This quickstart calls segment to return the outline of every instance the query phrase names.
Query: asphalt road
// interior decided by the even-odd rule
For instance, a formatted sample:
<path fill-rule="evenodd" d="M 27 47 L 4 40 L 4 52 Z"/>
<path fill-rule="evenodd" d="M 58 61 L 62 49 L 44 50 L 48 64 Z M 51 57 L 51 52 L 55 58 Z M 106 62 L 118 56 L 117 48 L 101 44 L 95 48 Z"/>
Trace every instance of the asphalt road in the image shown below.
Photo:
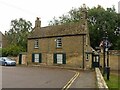
<path fill-rule="evenodd" d="M 91 70 L 88 70 L 80 72 L 80 75 L 78 77 L 73 83 L 70 87 L 71 88 L 80 88 L 84 90 L 84 89 L 82 88 L 87 88 L 85 90 L 96 90 L 97 86 L 95 74 L 95 72 Z M 97 90 L 98 90 L 98 89 L 97 88 Z"/>
<path fill-rule="evenodd" d="M 53 69 L 37 67 L 2 67 L 2 88 L 63 88 L 66 84 L 75 74 L 76 73 L 70 70 L 58 69 Z"/>

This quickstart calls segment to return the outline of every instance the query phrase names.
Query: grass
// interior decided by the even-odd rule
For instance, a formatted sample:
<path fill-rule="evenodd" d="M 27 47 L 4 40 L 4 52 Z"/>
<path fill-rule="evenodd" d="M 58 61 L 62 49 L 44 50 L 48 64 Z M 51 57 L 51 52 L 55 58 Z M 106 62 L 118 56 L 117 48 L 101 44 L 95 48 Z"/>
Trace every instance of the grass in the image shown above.
<path fill-rule="evenodd" d="M 106 84 L 107 84 L 109 89 L 111 90 L 115 90 L 113 89 L 117 90 L 115 89 L 120 90 L 120 76 L 117 74 L 115 74 L 111 73 L 110 75 L 110 79 L 108 81 L 106 75 L 104 78 L 106 82 Z"/>

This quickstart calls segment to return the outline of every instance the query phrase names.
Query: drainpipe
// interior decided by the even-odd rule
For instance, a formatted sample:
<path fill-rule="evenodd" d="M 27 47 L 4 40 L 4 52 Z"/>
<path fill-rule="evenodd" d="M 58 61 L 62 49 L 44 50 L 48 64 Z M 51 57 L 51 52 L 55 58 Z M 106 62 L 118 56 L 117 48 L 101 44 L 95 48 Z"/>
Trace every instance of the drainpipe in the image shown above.
<path fill-rule="evenodd" d="M 83 69 L 84 71 L 84 66 L 85 68 L 84 63 L 84 34 L 83 36 L 83 48 L 82 52 L 83 54 Z"/>

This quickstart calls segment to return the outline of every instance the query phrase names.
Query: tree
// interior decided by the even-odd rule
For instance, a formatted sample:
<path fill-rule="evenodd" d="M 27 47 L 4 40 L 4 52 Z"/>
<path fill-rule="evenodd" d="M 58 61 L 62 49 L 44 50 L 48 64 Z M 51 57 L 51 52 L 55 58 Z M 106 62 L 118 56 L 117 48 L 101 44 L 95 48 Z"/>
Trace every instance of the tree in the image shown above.
<path fill-rule="evenodd" d="M 5 33 L 6 36 L 9 42 L 9 44 L 14 45 L 18 45 L 16 46 L 22 47 L 23 51 L 26 51 L 27 49 L 27 38 L 30 33 L 31 33 L 32 29 L 32 23 L 29 21 L 23 20 L 25 19 L 20 18 L 19 20 L 16 19 L 11 21 L 11 27 L 9 31 Z"/>
<path fill-rule="evenodd" d="M 117 14 L 115 11 L 114 5 L 112 8 L 109 8 L 105 9 L 101 6 L 99 5 L 96 7 L 94 7 L 90 9 L 89 7 L 87 8 L 88 12 L 88 16 L 87 18 L 88 22 L 88 26 L 90 34 L 90 38 L 91 46 L 94 48 L 99 45 L 101 41 L 105 35 L 106 31 L 109 39 L 109 40 L 112 44 L 111 50 L 112 49 L 120 49 L 120 37 L 114 33 L 116 29 L 116 27 L 117 29 L 119 25 L 120 27 L 120 14 Z M 66 24 L 71 22 L 75 23 L 73 22 L 79 22 L 81 18 L 79 17 L 81 17 L 81 13 L 80 11 L 82 7 L 78 8 L 73 8 L 67 13 L 69 14 L 63 15 L 58 19 L 54 17 L 54 19 L 50 21 L 49 25 L 57 25 Z"/>
<path fill-rule="evenodd" d="M 72 8 L 65 16 L 64 14 L 57 19 L 56 17 L 52 18 L 54 19 L 50 21 L 49 24 L 50 25 L 58 25 L 67 24 L 73 22 L 78 22 L 80 19 L 80 10 L 81 8 L 76 9 L 78 8 Z"/>
<path fill-rule="evenodd" d="M 118 21 L 119 23 L 117 13 L 116 14 L 114 6 L 111 8 L 107 8 L 106 11 L 103 7 L 99 6 L 97 8 L 95 7 L 91 9 L 88 10 L 89 25 L 90 35 L 91 41 L 91 45 L 94 49 L 97 45 L 98 47 L 101 40 L 102 40 L 105 35 L 106 31 L 107 33 L 109 41 L 113 44 L 112 45 L 111 49 L 120 49 L 120 48 L 117 44 L 119 43 L 117 42 L 119 39 L 119 37 L 114 34 L 116 26 L 118 26 Z"/>

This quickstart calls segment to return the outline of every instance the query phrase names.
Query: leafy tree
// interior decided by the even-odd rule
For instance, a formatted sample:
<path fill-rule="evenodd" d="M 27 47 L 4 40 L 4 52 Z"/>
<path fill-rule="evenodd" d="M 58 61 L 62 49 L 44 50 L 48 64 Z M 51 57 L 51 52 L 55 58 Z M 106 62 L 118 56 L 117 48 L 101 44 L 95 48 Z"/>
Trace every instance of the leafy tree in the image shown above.
<path fill-rule="evenodd" d="M 31 33 L 32 29 L 32 23 L 29 21 L 23 20 L 25 19 L 20 18 L 19 20 L 16 19 L 11 21 L 11 29 L 7 32 L 5 34 L 9 42 L 9 44 L 14 45 L 12 46 L 16 45 L 20 47 L 22 47 L 23 51 L 26 51 L 27 47 L 27 38 L 30 33 Z"/>
<path fill-rule="evenodd" d="M 114 49 L 118 46 L 114 45 L 116 44 L 116 40 L 119 38 L 114 34 L 114 30 L 116 27 L 114 26 L 117 26 L 117 21 L 118 23 L 117 17 L 117 13 L 115 11 L 114 7 L 112 8 L 107 8 L 107 10 L 106 10 L 100 6 L 96 7 L 98 8 L 95 7 L 91 9 L 88 10 L 89 26 L 91 40 L 91 44 L 93 48 L 94 47 L 98 46 L 101 40 L 103 39 L 101 38 L 107 36 L 105 35 L 106 31 L 108 36 L 109 41 L 113 44 L 111 48 L 112 49 Z"/>
<path fill-rule="evenodd" d="M 28 35 L 32 32 L 32 23 L 29 21 L 23 20 L 25 19 L 20 18 L 19 20 L 16 19 L 11 21 L 11 27 L 9 31 L 7 32 L 5 32 L 5 36 L 6 36 L 8 42 L 8 46 L 7 47 L 2 49 L 2 56 L 16 56 L 21 52 L 27 51 L 27 39 Z"/>
<path fill-rule="evenodd" d="M 78 22 L 80 19 L 80 12 L 81 8 L 76 9 L 78 8 L 72 8 L 65 16 L 64 14 L 57 19 L 56 17 L 52 18 L 54 19 L 50 21 L 49 24 L 50 25 L 58 25 L 67 24 L 71 22 Z"/>

